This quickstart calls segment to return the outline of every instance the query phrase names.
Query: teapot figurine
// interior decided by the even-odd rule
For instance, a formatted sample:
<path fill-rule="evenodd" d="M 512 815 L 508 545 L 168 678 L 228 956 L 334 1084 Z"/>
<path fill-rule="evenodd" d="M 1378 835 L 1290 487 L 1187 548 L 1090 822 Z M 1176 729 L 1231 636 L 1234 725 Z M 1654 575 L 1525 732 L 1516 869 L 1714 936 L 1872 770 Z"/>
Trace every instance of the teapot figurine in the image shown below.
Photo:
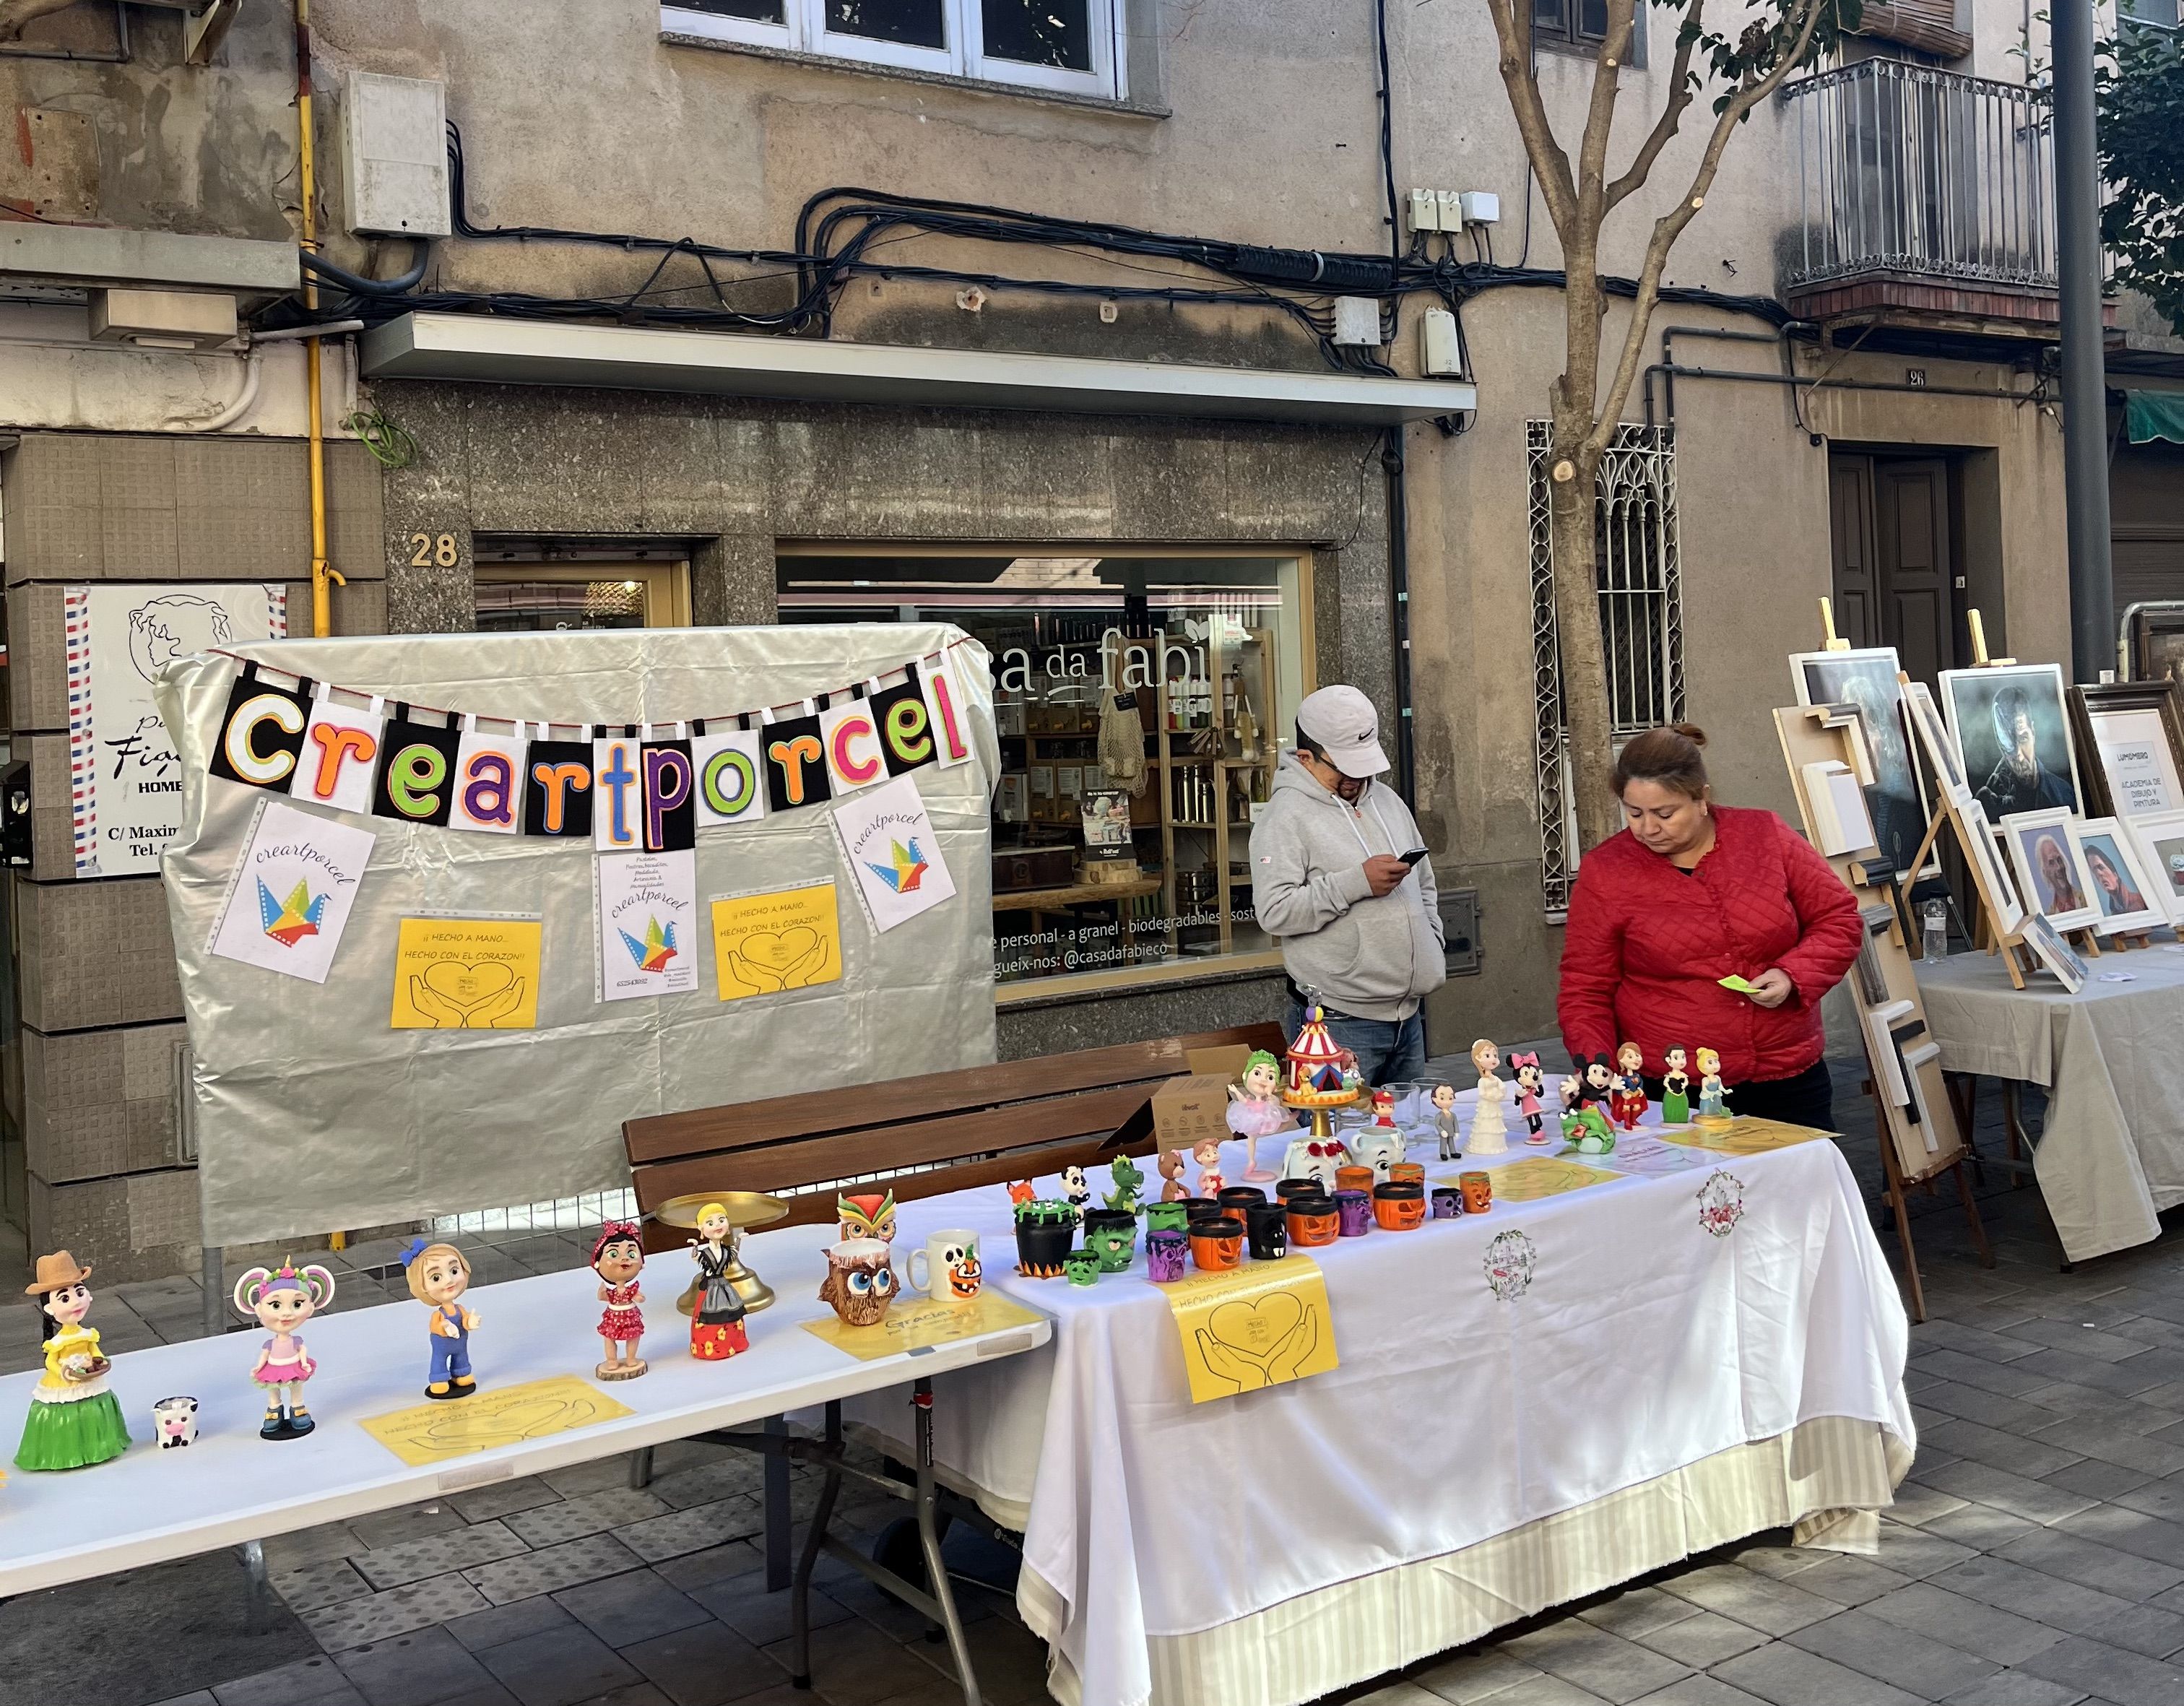
<path fill-rule="evenodd" d="M 1406 1157 L 1407 1146 L 1401 1132 L 1391 1123 L 1387 1125 L 1374 1124 L 1357 1129 L 1347 1135 L 1347 1145 L 1352 1164 L 1372 1167 L 1376 1184 L 1389 1182 L 1391 1167 Z"/>
<path fill-rule="evenodd" d="M 1316 1139 L 1305 1133 L 1292 1140 L 1286 1151 L 1282 1175 L 1289 1179 L 1313 1178 L 1330 1194 L 1334 1190 L 1337 1168 L 1345 1162 L 1347 1153 L 1341 1143 L 1334 1138 Z"/>

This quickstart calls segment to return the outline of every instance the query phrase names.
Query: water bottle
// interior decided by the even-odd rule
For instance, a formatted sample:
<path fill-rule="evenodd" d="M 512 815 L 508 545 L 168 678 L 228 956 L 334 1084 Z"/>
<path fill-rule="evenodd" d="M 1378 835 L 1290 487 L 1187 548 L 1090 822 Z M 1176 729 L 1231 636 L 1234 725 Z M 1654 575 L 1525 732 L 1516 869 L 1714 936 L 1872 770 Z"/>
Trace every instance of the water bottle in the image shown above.
<path fill-rule="evenodd" d="M 1925 903 L 1922 911 L 1923 925 L 1922 939 L 1923 956 L 1929 960 L 1937 960 L 1948 955 L 1947 915 L 1945 903 L 1937 897 Z"/>

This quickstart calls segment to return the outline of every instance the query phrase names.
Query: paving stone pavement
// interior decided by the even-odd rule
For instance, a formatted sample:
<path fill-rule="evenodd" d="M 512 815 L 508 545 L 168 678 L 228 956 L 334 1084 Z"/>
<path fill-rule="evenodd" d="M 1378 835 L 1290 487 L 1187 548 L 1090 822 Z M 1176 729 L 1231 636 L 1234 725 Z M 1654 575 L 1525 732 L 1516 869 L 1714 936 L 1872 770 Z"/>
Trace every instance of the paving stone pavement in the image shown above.
<path fill-rule="evenodd" d="M 1343 1706 L 2184 1706 L 2184 1220 L 2153 1245 L 2062 1274 L 2036 1190 L 2013 1190 L 1997 1168 L 1978 1189 L 1997 1267 L 1977 1266 L 1951 1185 L 1913 1208 L 1931 1319 L 1913 1331 L 1908 1380 L 1921 1436 L 1919 1454 L 1871 1559 L 1790 1548 L 1785 1534 L 1763 1535 L 1346 1692 Z M 787 1597 L 763 1592 L 754 1461 L 688 1443 L 660 1449 L 650 1486 L 632 1493 L 621 1458 L 267 1542 L 275 1587 L 326 1648 L 325 1656 L 183 1697 L 169 1706 L 437 1706 L 438 1703 L 538 1706 L 942 1706 L 957 1699 L 945 1647 L 928 1643 L 921 1620 L 830 1561 L 814 1602 L 815 1691 L 787 1687 Z M 1013 1614 L 1013 1555 L 972 1536 L 950 1539 L 953 1566 L 994 1585 L 961 1595 L 983 1693 L 996 1706 L 1045 1703 L 1045 1653 Z M 195 1284 L 186 1279 L 116 1290 L 101 1301 L 148 1342 L 196 1331 Z M 1870 1105 L 1852 1092 L 1863 1067 L 1837 1065 L 1843 1146 L 1882 1223 Z M 582 1260 L 582 1234 L 507 1239 L 506 1259 L 531 1272 Z M 897 1509 L 878 1496 L 850 1502 L 844 1520 L 867 1533 Z M 29 1364 L 22 1334 L 0 1328 L 0 1367 Z M 1983 1098 L 1981 1147 L 2001 1152 L 1992 1086 Z M 368 1250 L 346 1253 L 362 1272 L 388 1257 Z"/>

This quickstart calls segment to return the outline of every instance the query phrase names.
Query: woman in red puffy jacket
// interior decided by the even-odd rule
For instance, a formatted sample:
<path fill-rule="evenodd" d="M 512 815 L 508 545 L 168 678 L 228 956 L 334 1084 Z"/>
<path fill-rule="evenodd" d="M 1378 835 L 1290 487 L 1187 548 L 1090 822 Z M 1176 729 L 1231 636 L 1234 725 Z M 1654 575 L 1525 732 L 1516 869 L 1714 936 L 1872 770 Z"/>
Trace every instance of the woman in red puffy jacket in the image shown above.
<path fill-rule="evenodd" d="M 1831 1096 L 1819 1004 L 1855 960 L 1864 934 L 1858 901 L 1828 863 L 1770 811 L 1720 807 L 1711 801 L 1698 728 L 1681 724 L 1640 734 L 1624 749 L 1613 777 L 1628 827 L 1584 856 L 1572 898 L 1561 966 L 1557 1016 L 1572 1056 L 1611 1054 L 1625 1040 L 1641 1047 L 1649 1082 L 1663 1072 L 1667 1048 L 1718 1051 L 1730 1112 L 1832 1129 Z M 1736 973 L 1751 984 L 1748 994 L 1724 990 L 1717 980 Z"/>

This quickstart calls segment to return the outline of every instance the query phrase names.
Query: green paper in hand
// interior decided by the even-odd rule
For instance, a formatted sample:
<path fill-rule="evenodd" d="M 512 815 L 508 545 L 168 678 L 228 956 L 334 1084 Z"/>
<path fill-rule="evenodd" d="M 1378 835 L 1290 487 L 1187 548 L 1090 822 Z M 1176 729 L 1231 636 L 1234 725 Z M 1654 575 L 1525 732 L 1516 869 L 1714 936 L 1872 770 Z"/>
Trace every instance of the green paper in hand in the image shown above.
<path fill-rule="evenodd" d="M 1754 986 L 1741 974 L 1731 974 L 1717 980 L 1719 986 L 1735 992 L 1747 994 L 1752 993 Z"/>

